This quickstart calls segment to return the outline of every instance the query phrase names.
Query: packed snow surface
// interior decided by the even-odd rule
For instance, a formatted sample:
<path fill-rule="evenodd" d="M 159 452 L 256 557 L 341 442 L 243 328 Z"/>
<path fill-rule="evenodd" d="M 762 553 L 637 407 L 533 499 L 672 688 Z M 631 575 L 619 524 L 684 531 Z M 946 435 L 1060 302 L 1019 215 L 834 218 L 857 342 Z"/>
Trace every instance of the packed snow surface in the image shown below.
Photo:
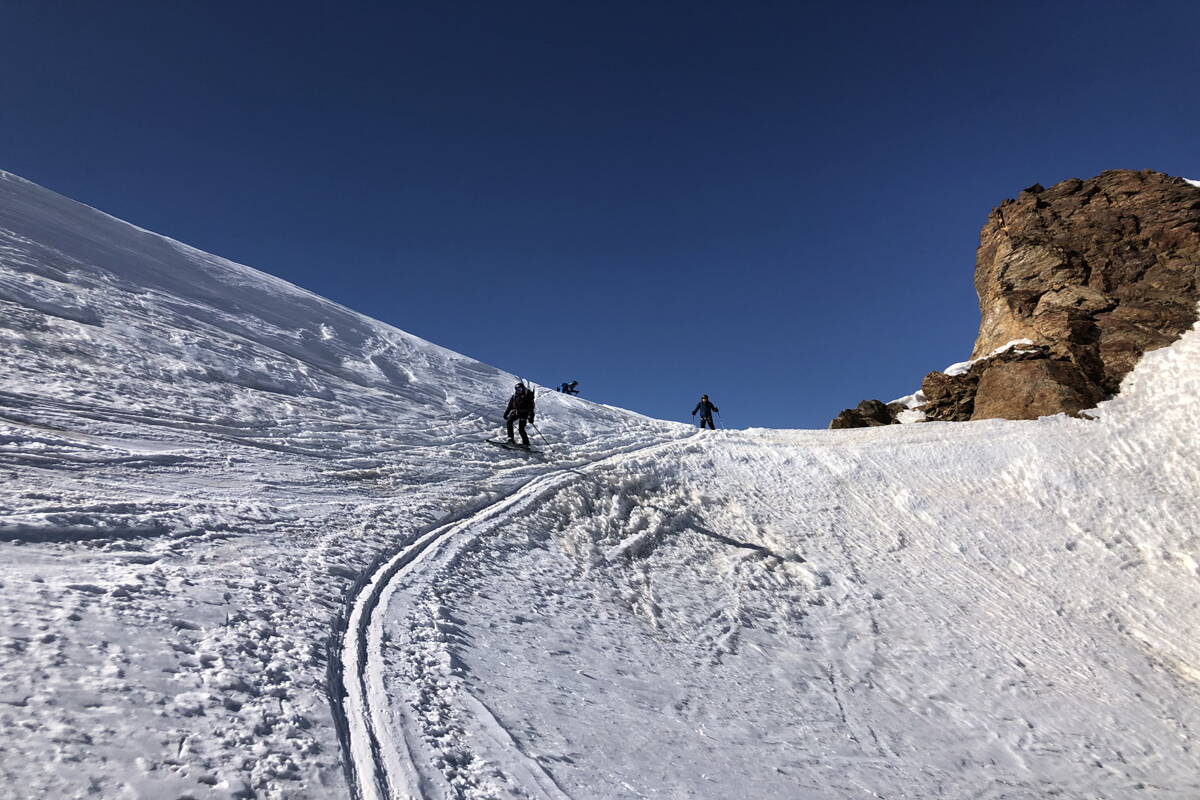
<path fill-rule="evenodd" d="M 413 797 L 496 798 L 1194 798 L 1200 795 L 1200 614 L 1200 436 L 1200 330 L 1146 357 L 1093 422 L 1058 416 L 1031 422 L 932 423 L 841 431 L 696 431 L 539 389 L 540 456 L 487 445 L 515 377 L 366 318 L 285 283 L 118 221 L 5 173 L 0 177 L 0 797 L 224 798 Z"/>

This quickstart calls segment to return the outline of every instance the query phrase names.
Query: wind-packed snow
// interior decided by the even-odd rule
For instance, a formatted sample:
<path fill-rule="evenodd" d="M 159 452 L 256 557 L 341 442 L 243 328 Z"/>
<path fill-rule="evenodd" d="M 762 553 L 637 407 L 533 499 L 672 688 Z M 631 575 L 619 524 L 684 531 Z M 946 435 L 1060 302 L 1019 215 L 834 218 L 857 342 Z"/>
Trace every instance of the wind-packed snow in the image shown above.
<path fill-rule="evenodd" d="M 696 431 L 555 393 L 539 393 L 542 458 L 488 446 L 514 377 L 358 315 L 283 282 L 109 218 L 8 174 L 0 183 L 0 643 L 0 797 L 284 798 L 417 796 L 471 798 L 1193 798 L 1199 796 L 1200 564 L 1200 330 L 1145 358 L 1093 421 L 1057 416 L 1031 422 L 928 423 L 842 431 Z"/>
<path fill-rule="evenodd" d="M 1197 187 L 1200 188 L 1200 180 L 1184 179 L 1184 180 L 1192 185 Z"/>

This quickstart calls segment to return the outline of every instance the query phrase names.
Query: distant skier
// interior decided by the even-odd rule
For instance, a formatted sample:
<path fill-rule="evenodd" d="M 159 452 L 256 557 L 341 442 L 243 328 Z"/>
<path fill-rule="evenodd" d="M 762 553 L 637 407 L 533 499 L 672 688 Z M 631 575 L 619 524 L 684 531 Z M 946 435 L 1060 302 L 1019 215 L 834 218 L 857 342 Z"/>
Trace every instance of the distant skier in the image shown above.
<path fill-rule="evenodd" d="M 716 429 L 712 417 L 713 412 L 719 412 L 719 410 L 709 399 L 708 395 L 704 394 L 701 398 L 697 405 L 691 413 L 694 418 L 699 411 L 700 417 L 700 426 L 702 430 L 706 424 L 709 429 Z"/>
<path fill-rule="evenodd" d="M 508 403 L 504 416 L 507 424 L 507 444 L 515 444 L 514 435 L 514 423 L 516 423 L 522 440 L 521 447 L 529 448 L 530 444 L 526 431 L 526 424 L 534 422 L 535 404 L 534 393 L 525 386 L 523 382 L 517 382 L 514 392 Z"/>
<path fill-rule="evenodd" d="M 565 382 L 558 387 L 558 392 L 572 395 L 577 395 L 580 393 L 577 389 L 578 381 Z"/>

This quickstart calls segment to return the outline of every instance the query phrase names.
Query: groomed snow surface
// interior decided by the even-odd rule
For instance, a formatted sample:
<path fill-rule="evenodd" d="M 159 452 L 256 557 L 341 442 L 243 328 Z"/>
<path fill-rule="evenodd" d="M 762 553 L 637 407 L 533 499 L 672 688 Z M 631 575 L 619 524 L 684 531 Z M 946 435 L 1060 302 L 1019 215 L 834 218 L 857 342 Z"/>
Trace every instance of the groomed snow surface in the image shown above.
<path fill-rule="evenodd" d="M 0 174 L 0 742 L 0 797 L 225 798 L 409 797 L 508 798 L 1194 798 L 1200 795 L 1200 614 L 1200 435 L 1200 330 L 1147 357 L 1095 419 L 909 425 L 845 431 L 696 431 L 540 390 L 538 423 L 549 442 L 540 458 L 486 445 L 514 378 L 263 275 L 120 222 L 7 174 Z"/>

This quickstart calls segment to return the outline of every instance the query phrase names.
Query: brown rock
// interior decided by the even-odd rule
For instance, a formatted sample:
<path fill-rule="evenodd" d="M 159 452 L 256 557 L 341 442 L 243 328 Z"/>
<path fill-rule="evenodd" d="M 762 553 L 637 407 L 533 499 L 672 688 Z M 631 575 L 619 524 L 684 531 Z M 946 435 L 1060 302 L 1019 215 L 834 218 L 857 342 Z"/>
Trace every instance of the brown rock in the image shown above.
<path fill-rule="evenodd" d="M 895 416 L 898 410 L 903 410 L 903 406 L 899 404 L 885 404 L 878 400 L 872 399 L 862 401 L 854 409 L 845 409 L 829 424 L 829 429 L 840 429 L 866 427 L 872 427 L 898 423 Z"/>
<path fill-rule="evenodd" d="M 1073 362 L 1085 377 L 1111 395 L 1144 352 L 1170 343 L 1194 323 L 1200 288 L 1200 190 L 1183 180 L 1152 171 L 1113 170 L 1088 180 L 1070 179 L 1047 189 L 1035 185 L 995 209 L 982 230 L 974 283 L 980 300 L 981 324 L 972 357 L 978 358 L 1014 339 L 1027 338 L 1049 346 L 1053 357 Z"/>
<path fill-rule="evenodd" d="M 957 376 L 935 371 L 926 375 L 921 388 L 927 402 L 920 407 L 928 421 L 964 421 L 993 418 L 1031 419 L 1063 412 L 1074 415 L 1095 405 L 1106 397 L 1104 390 L 1085 375 L 1076 363 L 1066 358 L 1056 357 L 1048 346 L 1024 345 L 979 360 Z M 855 409 L 846 409 L 831 423 L 830 428 L 864 427 L 895 422 L 897 414 L 904 409 L 902 403 L 884 405 L 876 401 L 864 401 Z"/>
<path fill-rule="evenodd" d="M 851 407 L 840 412 L 829 424 L 828 429 L 833 430 L 865 427 L 869 426 Z"/>
<path fill-rule="evenodd" d="M 1031 419 L 1063 412 L 1074 415 L 1085 409 L 1092 408 L 1105 397 L 1103 390 L 1087 378 L 1073 362 L 1044 358 L 1020 360 L 992 359 L 982 371 L 975 396 L 972 420 L 995 418 L 1012 419 Z"/>
<path fill-rule="evenodd" d="M 925 394 L 926 402 L 920 409 L 925 412 L 927 421 L 967 421 L 971 419 L 974 407 L 974 399 L 979 379 L 978 371 L 973 370 L 962 374 L 953 376 L 940 372 L 932 372 L 926 375 L 921 384 L 921 391 Z"/>

